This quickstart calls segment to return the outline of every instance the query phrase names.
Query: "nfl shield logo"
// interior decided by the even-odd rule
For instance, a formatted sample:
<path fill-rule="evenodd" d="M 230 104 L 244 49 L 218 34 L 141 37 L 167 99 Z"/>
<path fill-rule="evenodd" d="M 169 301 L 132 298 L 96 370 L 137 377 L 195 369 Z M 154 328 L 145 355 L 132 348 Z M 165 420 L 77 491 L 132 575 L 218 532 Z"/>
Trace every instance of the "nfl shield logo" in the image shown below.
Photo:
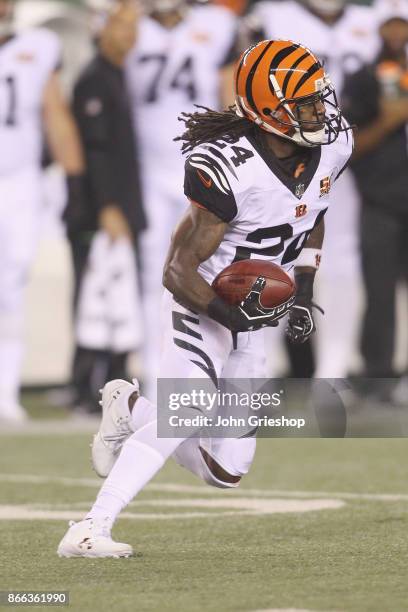
<path fill-rule="evenodd" d="M 305 190 L 305 185 L 303 184 L 298 184 L 296 187 L 295 192 L 295 196 L 299 199 L 301 199 L 303 197 Z"/>

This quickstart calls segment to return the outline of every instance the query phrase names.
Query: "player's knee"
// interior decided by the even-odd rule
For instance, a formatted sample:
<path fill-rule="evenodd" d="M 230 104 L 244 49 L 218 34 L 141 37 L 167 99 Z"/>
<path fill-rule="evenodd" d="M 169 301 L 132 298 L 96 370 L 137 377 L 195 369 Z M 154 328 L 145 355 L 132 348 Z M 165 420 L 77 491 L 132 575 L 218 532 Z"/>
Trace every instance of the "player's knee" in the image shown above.
<path fill-rule="evenodd" d="M 215 486 L 227 488 L 238 486 L 243 476 L 248 473 L 254 457 L 256 446 L 256 439 L 253 437 L 241 438 L 213 439 L 209 440 L 207 445 L 203 439 L 201 442 L 200 448 L 208 478 L 204 478 L 208 484 Z"/>
<path fill-rule="evenodd" d="M 204 449 L 200 447 L 200 451 L 210 474 L 207 475 L 206 482 L 210 485 L 222 488 L 237 487 L 240 482 L 242 476 L 231 474 L 217 463 L 217 461 L 207 453 Z"/>

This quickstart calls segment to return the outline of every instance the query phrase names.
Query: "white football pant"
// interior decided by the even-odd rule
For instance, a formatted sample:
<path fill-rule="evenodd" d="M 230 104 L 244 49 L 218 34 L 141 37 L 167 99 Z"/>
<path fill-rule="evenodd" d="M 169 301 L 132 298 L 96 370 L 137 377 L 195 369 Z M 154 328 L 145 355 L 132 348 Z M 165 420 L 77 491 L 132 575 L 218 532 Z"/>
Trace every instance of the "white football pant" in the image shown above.
<path fill-rule="evenodd" d="M 12 175 L 0 176 L 0 406 L 13 406 L 19 403 L 19 392 L 23 351 L 24 295 L 29 277 L 29 273 L 39 238 L 42 197 L 42 185 L 40 172 L 34 168 L 26 168 Z M 44 309 L 51 306 L 44 303 Z"/>
<path fill-rule="evenodd" d="M 233 342 L 231 332 L 205 315 L 196 314 L 176 303 L 169 292 L 165 291 L 162 304 L 162 328 L 163 332 L 161 356 L 159 367 L 159 378 L 199 379 L 214 376 L 218 378 L 235 378 L 248 379 L 265 377 L 264 330 L 238 334 L 237 349 L 233 350 Z M 248 472 L 255 453 L 256 441 L 255 437 L 237 438 L 191 438 L 181 443 L 173 455 L 176 462 L 198 475 L 209 484 L 219 487 L 234 486 L 218 481 L 211 473 L 203 460 L 199 447 L 203 448 L 226 472 L 234 476 L 243 476 Z"/>

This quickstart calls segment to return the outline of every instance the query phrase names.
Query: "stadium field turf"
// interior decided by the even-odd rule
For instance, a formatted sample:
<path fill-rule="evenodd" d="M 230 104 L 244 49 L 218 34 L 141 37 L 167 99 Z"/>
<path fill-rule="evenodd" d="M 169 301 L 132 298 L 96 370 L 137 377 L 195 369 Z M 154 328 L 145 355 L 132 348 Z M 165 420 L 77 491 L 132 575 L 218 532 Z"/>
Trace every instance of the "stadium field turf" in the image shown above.
<path fill-rule="evenodd" d="M 395 612 L 408 610 L 407 552 L 408 548 L 408 439 L 288 439 L 260 440 L 253 468 L 237 491 L 221 491 L 207 487 L 170 461 L 144 492 L 131 504 L 113 531 L 115 538 L 132 544 L 137 554 L 133 558 L 113 560 L 59 559 L 55 551 L 70 518 L 79 519 L 89 507 L 101 483 L 90 468 L 89 453 L 90 433 L 70 432 L 63 417 L 53 426 L 47 425 L 46 435 L 39 428 L 22 433 L 6 432 L 1 433 L 0 488 L 0 590 L 57 590 L 70 591 L 70 610 L 207 612 L 276 610 L 367 611 Z"/>

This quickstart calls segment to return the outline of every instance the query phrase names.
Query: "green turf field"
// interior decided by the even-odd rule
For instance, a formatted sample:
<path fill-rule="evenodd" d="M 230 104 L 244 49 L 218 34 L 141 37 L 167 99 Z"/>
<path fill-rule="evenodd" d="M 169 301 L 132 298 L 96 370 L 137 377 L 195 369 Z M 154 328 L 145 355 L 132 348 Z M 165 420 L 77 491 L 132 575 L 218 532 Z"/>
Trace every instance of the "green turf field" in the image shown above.
<path fill-rule="evenodd" d="M 369 439 L 325 440 L 311 439 L 261 440 L 253 469 L 239 490 L 226 492 L 208 488 L 176 465 L 170 462 L 118 523 L 113 535 L 132 544 L 137 553 L 133 559 L 111 560 L 59 559 L 54 552 L 70 517 L 78 519 L 93 501 L 99 482 L 91 470 L 89 458 L 90 434 L 67 433 L 63 417 L 50 433 L 0 434 L 0 590 L 70 590 L 71 610 L 214 612 L 269 610 L 381 611 L 394 612 L 408 610 L 407 560 L 408 556 L 408 439 Z"/>

